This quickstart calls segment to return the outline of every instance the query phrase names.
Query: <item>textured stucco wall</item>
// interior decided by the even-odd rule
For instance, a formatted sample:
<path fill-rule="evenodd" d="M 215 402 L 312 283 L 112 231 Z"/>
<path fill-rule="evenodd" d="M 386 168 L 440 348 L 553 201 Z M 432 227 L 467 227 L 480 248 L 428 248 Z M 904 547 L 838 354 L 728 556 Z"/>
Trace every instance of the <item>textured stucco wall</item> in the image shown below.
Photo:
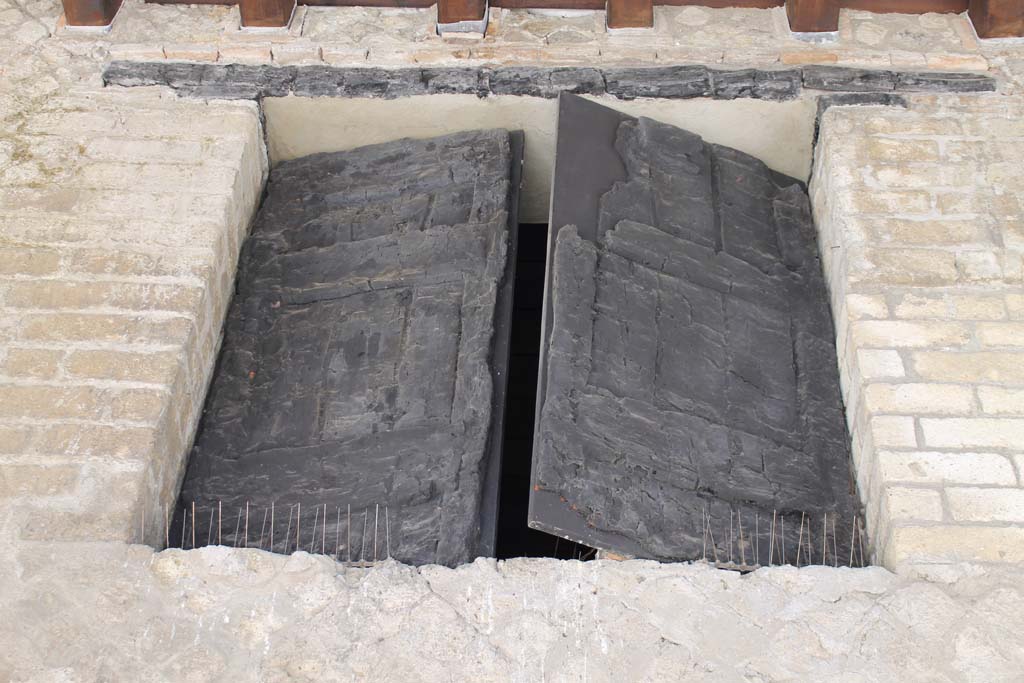
<path fill-rule="evenodd" d="M 542 681 L 984 681 L 988 683 L 1017 680 L 1024 665 L 1024 590 L 1012 572 L 995 572 L 946 584 L 899 577 L 882 569 L 770 568 L 744 576 L 699 565 L 541 560 L 479 561 L 454 570 L 435 566 L 413 568 L 390 562 L 372 569 L 346 569 L 325 558 L 299 553 L 290 557 L 223 548 L 155 553 L 146 547 L 109 544 L 24 548 L 7 564 L 11 571 L 0 585 L 0 679 L 18 681 Z"/>

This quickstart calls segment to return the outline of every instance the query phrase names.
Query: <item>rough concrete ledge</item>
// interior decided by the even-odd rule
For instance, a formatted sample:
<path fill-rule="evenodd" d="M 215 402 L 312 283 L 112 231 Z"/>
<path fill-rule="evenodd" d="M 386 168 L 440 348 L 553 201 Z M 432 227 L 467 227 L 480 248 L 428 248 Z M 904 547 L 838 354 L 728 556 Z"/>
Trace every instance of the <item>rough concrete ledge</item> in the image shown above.
<path fill-rule="evenodd" d="M 0 680 L 379 681 L 753 681 L 812 680 L 859 681 L 1017 681 L 1024 664 L 1024 588 L 1011 572 L 995 570 L 945 583 L 896 576 L 883 569 L 769 568 L 746 575 L 711 569 L 708 565 L 597 561 L 588 563 L 544 559 L 482 560 L 454 569 L 432 566 L 414 568 L 389 561 L 371 569 L 354 569 L 302 552 L 289 556 L 222 547 L 154 553 L 151 548 L 111 543 L 24 547 L 7 559 L 11 567 L 0 587 Z"/>
<path fill-rule="evenodd" d="M 695 66 L 632 67 L 626 68 L 540 67 L 408 68 L 391 69 L 368 67 L 292 66 L 115 61 L 107 66 L 102 77 L 106 85 L 131 86 L 167 86 L 186 97 L 241 99 L 294 95 L 304 97 L 378 97 L 387 99 L 428 94 L 517 95 L 554 98 L 561 92 L 594 95 L 607 94 L 623 100 L 645 97 L 670 99 L 709 98 L 726 100 L 748 98 L 781 101 L 797 98 L 803 89 L 830 92 L 883 93 L 940 93 L 995 92 L 997 81 L 988 75 L 963 73 L 909 72 L 814 66 L 773 70 L 747 69 L 726 70 Z"/>

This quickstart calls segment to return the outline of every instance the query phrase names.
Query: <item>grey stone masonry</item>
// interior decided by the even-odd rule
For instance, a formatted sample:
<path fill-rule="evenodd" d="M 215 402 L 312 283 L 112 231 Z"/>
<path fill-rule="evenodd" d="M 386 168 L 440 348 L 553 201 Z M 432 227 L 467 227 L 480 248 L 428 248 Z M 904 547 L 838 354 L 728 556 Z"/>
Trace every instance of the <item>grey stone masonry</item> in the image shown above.
<path fill-rule="evenodd" d="M 996 90 L 996 79 L 981 74 L 922 72 L 903 72 L 836 67 L 805 66 L 801 68 L 770 70 L 748 69 L 710 69 L 704 66 L 614 67 L 530 67 L 404 68 L 257 65 L 114 61 L 105 68 L 104 81 L 107 85 L 133 86 L 164 85 L 190 97 L 237 99 L 293 95 L 308 97 L 373 97 L 392 98 L 430 94 L 520 95 L 553 98 L 562 92 L 597 95 L 608 94 L 624 100 L 645 97 L 676 99 L 707 97 L 718 99 L 754 98 L 772 100 L 794 100 L 803 89 L 850 92 L 987 92 Z"/>
<path fill-rule="evenodd" d="M 237 291 L 228 313 L 223 346 L 187 472 L 172 538 L 186 523 L 185 545 L 190 548 L 192 524 L 200 527 L 196 545 L 209 541 L 270 548 L 270 528 L 275 535 L 273 549 L 285 552 L 298 546 L 324 551 L 327 542 L 346 559 L 379 559 L 387 555 L 412 563 L 460 564 L 477 556 L 484 477 L 491 456 L 492 344 L 499 287 L 504 277 L 515 191 L 510 180 L 515 153 L 509 132 L 463 132 L 429 140 L 402 140 L 345 152 L 314 155 L 283 163 L 271 171 L 267 196 L 242 252 Z M 266 512 L 274 502 L 276 513 L 268 528 Z M 244 508 L 246 532 L 236 521 Z"/>

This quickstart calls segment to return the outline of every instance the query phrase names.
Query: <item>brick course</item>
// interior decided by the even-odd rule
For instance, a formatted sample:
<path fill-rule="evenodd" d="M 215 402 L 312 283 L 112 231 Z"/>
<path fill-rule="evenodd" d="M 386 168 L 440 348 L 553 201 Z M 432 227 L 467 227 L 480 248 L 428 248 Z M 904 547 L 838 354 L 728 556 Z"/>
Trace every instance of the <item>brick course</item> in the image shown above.
<path fill-rule="evenodd" d="M 188 446 L 215 353 L 239 247 L 262 187 L 266 164 L 257 109 L 250 103 L 190 104 L 173 102 L 124 92 L 118 98 L 61 96 L 22 128 L 30 148 L 39 139 L 51 150 L 75 150 L 62 159 L 61 189 L 33 190 L 35 158 L 4 167 L 5 186 L 0 192 L 0 317 L 0 406 L 0 524 L 12 537 L 33 540 L 105 539 L 162 542 L 162 508 L 174 500 Z"/>

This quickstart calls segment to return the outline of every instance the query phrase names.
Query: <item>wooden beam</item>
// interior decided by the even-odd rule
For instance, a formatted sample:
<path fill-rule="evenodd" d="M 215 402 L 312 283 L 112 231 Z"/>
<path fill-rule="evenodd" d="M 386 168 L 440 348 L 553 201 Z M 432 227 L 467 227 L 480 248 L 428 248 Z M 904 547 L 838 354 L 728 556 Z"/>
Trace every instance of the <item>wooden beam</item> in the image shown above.
<path fill-rule="evenodd" d="M 968 9 L 968 0 L 840 0 L 841 8 L 853 9 L 878 13 L 901 13 L 908 14 L 931 13 L 962 13 Z"/>
<path fill-rule="evenodd" d="M 635 28 L 653 28 L 653 0 L 607 0 L 606 12 L 607 16 L 606 22 L 609 29 Z"/>
<path fill-rule="evenodd" d="M 423 8 L 430 7 L 436 4 L 437 0 L 300 0 L 299 5 L 318 6 L 348 6 L 371 7 L 412 8 Z M 190 2 L 193 0 L 180 0 L 183 2 Z M 221 2 L 226 2 L 229 0 L 218 0 Z"/>
<path fill-rule="evenodd" d="M 122 0 L 63 0 L 66 26 L 89 26 L 100 27 L 110 25 L 121 5 Z"/>
<path fill-rule="evenodd" d="M 452 24 L 460 22 L 474 22 L 483 20 L 487 8 L 486 0 L 438 0 L 438 10 L 437 24 Z"/>
<path fill-rule="evenodd" d="M 971 20 L 979 37 L 985 38 L 1024 37 L 1024 0 L 970 0 L 968 11 Z"/>
<path fill-rule="evenodd" d="M 240 0 L 241 26 L 246 27 L 271 28 L 287 26 L 296 7 L 296 0 Z"/>
<path fill-rule="evenodd" d="M 791 31 L 801 33 L 824 32 L 838 31 L 839 6 L 839 0 L 786 0 L 786 11 Z"/>
<path fill-rule="evenodd" d="M 753 8 L 762 9 L 780 7 L 785 4 L 785 0 L 657 0 L 655 4 L 661 6 L 702 6 L 712 8 Z"/>

